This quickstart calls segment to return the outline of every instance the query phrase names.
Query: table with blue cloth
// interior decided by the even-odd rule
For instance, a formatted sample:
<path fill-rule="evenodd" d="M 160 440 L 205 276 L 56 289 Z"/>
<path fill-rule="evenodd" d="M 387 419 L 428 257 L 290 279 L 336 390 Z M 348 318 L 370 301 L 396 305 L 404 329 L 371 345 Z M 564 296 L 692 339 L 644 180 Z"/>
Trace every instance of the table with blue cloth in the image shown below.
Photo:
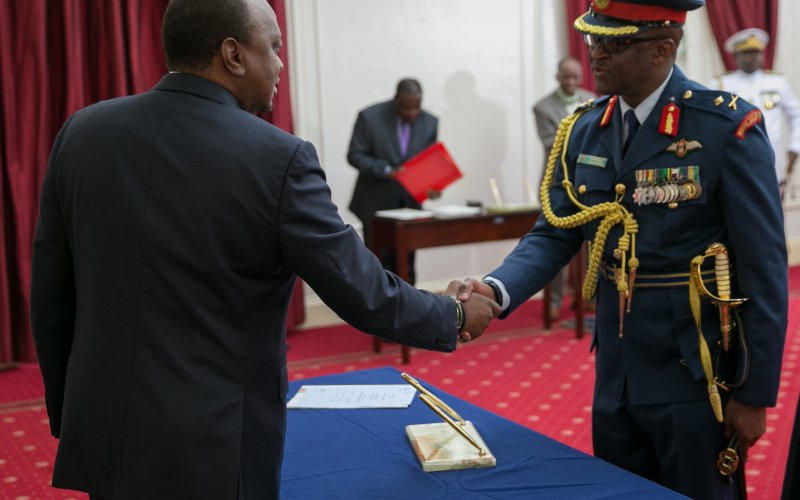
<path fill-rule="evenodd" d="M 442 422 L 418 397 L 407 409 L 289 410 L 281 490 L 282 499 L 501 499 L 611 499 L 630 498 L 665 499 L 686 498 L 672 491 L 450 395 L 420 379 L 422 384 L 449 405 L 465 419 L 472 421 L 497 460 L 497 467 L 427 473 L 423 471 L 405 433 L 405 425 Z M 302 385 L 375 384 L 405 384 L 397 370 L 387 367 L 297 381 L 290 384 L 289 397 L 293 396 Z"/>

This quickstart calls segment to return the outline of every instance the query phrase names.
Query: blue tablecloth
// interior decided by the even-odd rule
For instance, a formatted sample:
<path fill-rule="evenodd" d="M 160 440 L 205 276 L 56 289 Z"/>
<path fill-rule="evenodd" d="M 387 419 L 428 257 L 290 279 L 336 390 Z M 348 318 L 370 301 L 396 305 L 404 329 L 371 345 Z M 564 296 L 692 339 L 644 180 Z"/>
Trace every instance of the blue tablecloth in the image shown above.
<path fill-rule="evenodd" d="M 422 469 L 405 435 L 405 425 L 442 421 L 417 397 L 408 409 L 336 410 L 289 410 L 281 491 L 282 499 L 500 499 L 666 499 L 685 498 L 674 492 L 450 395 L 421 380 L 423 384 L 452 407 L 464 418 L 473 422 L 497 460 L 497 467 L 426 473 Z M 301 385 L 326 384 L 404 384 L 398 371 L 388 367 L 291 382 L 289 396 L 293 396 Z"/>

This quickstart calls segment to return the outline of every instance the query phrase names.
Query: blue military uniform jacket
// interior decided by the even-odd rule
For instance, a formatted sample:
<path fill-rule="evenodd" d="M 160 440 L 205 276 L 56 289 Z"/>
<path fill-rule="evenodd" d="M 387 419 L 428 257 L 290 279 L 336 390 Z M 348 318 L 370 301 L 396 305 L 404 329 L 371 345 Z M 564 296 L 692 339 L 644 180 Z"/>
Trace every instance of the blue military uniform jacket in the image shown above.
<path fill-rule="evenodd" d="M 566 159 L 570 179 L 578 190 L 580 203 L 590 206 L 615 199 L 615 189 L 620 183 L 626 188 L 622 202 L 639 223 L 636 247 L 640 273 L 688 273 L 691 259 L 716 241 L 726 244 L 732 260 L 733 294 L 752 298 L 741 310 L 753 359 L 748 382 L 732 393 L 735 399 L 754 406 L 773 406 L 776 400 L 782 351 L 787 321 L 787 265 L 782 213 L 770 145 L 758 109 L 726 92 L 711 90 L 687 79 L 676 66 L 666 87 L 623 158 L 620 108 L 607 97 L 600 99 L 577 120 L 568 141 Z M 597 390 L 602 389 L 621 397 L 625 388 L 632 404 L 664 403 L 705 399 L 707 395 L 687 286 L 643 288 L 634 291 L 631 312 L 624 315 L 624 337 L 619 337 L 619 305 L 616 284 L 601 277 L 598 286 L 598 306 L 594 341 L 597 348 Z M 548 283 L 578 250 L 584 241 L 594 239 L 598 220 L 574 229 L 557 229 L 542 216 L 500 267 L 488 274 L 504 283 L 512 301 L 506 314 Z M 656 178 L 668 168 L 677 175 L 692 175 L 703 190 L 696 198 L 675 203 L 635 204 L 633 194 L 642 180 Z M 578 212 L 561 185 L 562 169 L 557 167 L 556 181 L 550 192 L 553 211 L 560 217 Z M 720 338 L 718 313 L 709 303 L 702 307 L 703 331 L 711 347 Z M 677 131 L 673 136 L 660 132 L 662 110 L 672 102 L 678 111 L 672 116 Z M 618 224 L 610 231 L 604 250 L 604 263 L 620 265 L 612 254 L 622 230 Z"/>

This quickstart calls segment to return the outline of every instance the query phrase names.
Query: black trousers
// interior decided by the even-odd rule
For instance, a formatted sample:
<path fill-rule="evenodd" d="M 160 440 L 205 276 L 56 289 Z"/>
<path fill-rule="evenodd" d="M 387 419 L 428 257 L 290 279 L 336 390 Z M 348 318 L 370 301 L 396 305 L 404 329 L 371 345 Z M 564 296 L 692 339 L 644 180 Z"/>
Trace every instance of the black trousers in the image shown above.
<path fill-rule="evenodd" d="M 728 445 L 724 437 L 721 424 L 717 422 L 707 400 L 645 405 L 631 405 L 626 392 L 620 401 L 598 387 L 593 405 L 592 420 L 594 455 L 599 458 L 695 499 L 715 500 L 734 500 L 738 498 L 738 486 L 735 478 L 726 478 L 719 474 L 716 463 L 718 453 Z"/>

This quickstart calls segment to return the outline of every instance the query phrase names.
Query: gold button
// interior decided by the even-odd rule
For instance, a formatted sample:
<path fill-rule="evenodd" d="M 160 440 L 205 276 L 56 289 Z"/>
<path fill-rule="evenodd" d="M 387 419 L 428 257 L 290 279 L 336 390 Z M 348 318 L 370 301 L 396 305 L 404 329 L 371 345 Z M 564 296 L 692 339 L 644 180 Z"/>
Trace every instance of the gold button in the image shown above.
<path fill-rule="evenodd" d="M 671 209 L 676 209 L 678 207 L 678 203 L 676 202 L 672 202 L 668 204 L 668 207 Z"/>
<path fill-rule="evenodd" d="M 684 100 L 685 99 L 689 99 L 691 98 L 693 94 L 691 90 L 686 90 L 683 95 Z"/>
<path fill-rule="evenodd" d="M 622 256 L 622 253 L 618 248 L 613 250 L 613 256 L 614 258 L 619 260 Z"/>
<path fill-rule="evenodd" d="M 578 189 L 579 194 L 583 194 L 587 191 L 587 187 L 584 185 L 580 185 Z"/>
<path fill-rule="evenodd" d="M 620 194 L 624 194 L 626 189 L 625 185 L 620 183 L 615 186 L 615 189 L 616 193 Z"/>
<path fill-rule="evenodd" d="M 722 96 L 719 96 L 715 98 L 713 102 L 714 102 L 715 106 L 718 106 L 723 103 L 724 100 Z"/>
<path fill-rule="evenodd" d="M 769 100 L 765 102 L 765 108 L 769 110 L 774 108 L 775 106 L 774 102 L 770 100 Z"/>

